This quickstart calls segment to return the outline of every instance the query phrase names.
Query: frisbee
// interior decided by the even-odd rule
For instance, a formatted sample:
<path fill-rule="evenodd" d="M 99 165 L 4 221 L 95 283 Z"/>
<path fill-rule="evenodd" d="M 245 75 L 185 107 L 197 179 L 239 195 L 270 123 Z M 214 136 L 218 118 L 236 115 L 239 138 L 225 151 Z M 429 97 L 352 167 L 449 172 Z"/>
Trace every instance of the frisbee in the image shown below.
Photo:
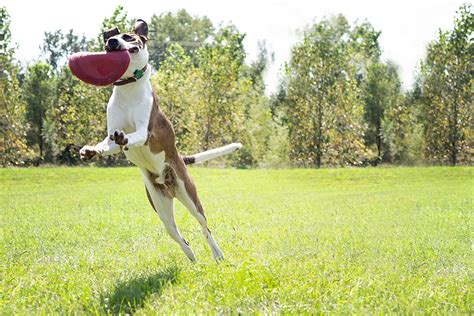
<path fill-rule="evenodd" d="M 122 51 L 102 52 L 81 52 L 71 55 L 69 59 L 69 66 L 73 74 L 78 78 L 86 83 L 98 86 L 107 86 L 119 80 L 126 71 L 130 62 L 130 56 L 128 50 L 120 50 Z"/>

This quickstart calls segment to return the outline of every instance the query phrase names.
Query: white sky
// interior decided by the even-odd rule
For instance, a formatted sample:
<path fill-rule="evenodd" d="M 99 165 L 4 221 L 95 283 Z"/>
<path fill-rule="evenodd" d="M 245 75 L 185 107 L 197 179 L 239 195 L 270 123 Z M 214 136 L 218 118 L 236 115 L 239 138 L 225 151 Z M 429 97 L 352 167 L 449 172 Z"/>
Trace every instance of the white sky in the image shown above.
<path fill-rule="evenodd" d="M 281 0 L 277 1 L 261 0 L 241 0 L 237 1 L 211 0 L 170 0 L 166 1 L 132 0 L 78 0 L 74 1 L 32 0 L 2 0 L 0 6 L 6 6 L 12 21 L 11 28 L 13 39 L 19 46 L 17 58 L 25 62 L 33 61 L 39 54 L 44 32 L 59 29 L 66 31 L 72 28 L 77 33 L 83 33 L 88 37 L 95 36 L 100 29 L 103 18 L 110 15 L 119 4 L 123 5 L 130 17 L 141 18 L 149 22 L 151 15 L 184 8 L 192 15 L 207 15 L 215 25 L 231 22 L 236 25 L 239 31 L 247 34 L 245 45 L 251 61 L 257 55 L 257 41 L 266 40 L 268 45 L 275 55 L 275 61 L 266 74 L 267 95 L 275 90 L 281 66 L 289 59 L 291 46 L 301 38 L 299 31 L 316 19 L 340 13 L 344 14 L 350 22 L 368 20 L 378 30 L 382 31 L 380 42 L 383 52 L 382 59 L 391 59 L 399 65 L 401 78 L 406 89 L 412 84 L 416 67 L 424 56 L 427 43 L 435 38 L 439 28 L 452 29 L 456 10 L 462 4 L 470 0 L 404 0 L 392 1 L 376 0 Z"/>

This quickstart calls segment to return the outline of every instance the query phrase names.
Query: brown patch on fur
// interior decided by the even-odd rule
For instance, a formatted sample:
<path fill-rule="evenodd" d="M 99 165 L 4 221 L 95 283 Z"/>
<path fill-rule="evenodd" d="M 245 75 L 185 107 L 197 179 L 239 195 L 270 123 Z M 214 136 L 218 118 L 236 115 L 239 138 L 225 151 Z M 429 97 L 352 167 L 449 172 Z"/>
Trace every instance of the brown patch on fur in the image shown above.
<path fill-rule="evenodd" d="M 187 176 L 187 177 L 184 181 L 185 187 L 188 194 L 191 199 L 195 205 L 198 212 L 205 218 L 204 211 L 197 194 L 197 190 L 195 185 L 191 177 Z M 183 165 L 184 167 L 184 162 Z M 187 175 L 187 170 L 186 173 Z"/>
<path fill-rule="evenodd" d="M 133 44 L 137 44 L 140 48 L 144 48 L 146 42 L 146 38 L 143 37 L 134 33 L 123 33 L 121 36 L 123 40 L 129 43 Z"/>
<path fill-rule="evenodd" d="M 170 165 L 166 165 L 162 172 L 162 176 L 157 175 L 153 173 L 150 173 L 150 179 L 155 187 L 159 190 L 166 196 L 171 199 L 176 196 L 177 182 L 177 178 L 176 174 L 174 170 Z M 157 181 L 163 180 L 164 178 L 164 183 L 158 183 Z"/>
<path fill-rule="evenodd" d="M 166 154 L 167 159 L 173 158 L 177 153 L 175 145 L 175 134 L 170 121 L 168 119 L 158 106 L 158 102 L 154 94 L 153 96 L 153 103 L 150 115 L 150 118 L 148 126 L 148 136 L 145 145 L 148 145 L 152 153 L 157 154 L 164 150 Z"/>
<path fill-rule="evenodd" d="M 182 158 L 178 153 L 175 143 L 175 134 L 171 123 L 159 107 L 157 98 L 153 94 L 153 103 L 150 115 L 150 119 L 148 127 L 148 137 L 145 145 L 149 146 L 151 152 L 157 154 L 163 151 L 165 152 L 165 160 L 169 165 L 170 169 L 174 172 L 174 176 L 182 180 L 184 183 L 187 193 L 195 205 L 199 213 L 204 216 L 204 211 L 197 194 L 196 186 L 188 173 L 184 162 Z M 157 183 L 153 180 L 154 183 Z"/>
<path fill-rule="evenodd" d="M 141 19 L 137 19 L 134 25 L 133 33 L 137 34 L 138 36 L 142 38 L 143 43 L 145 43 L 148 39 L 148 27 L 147 23 L 143 20 Z"/>
<path fill-rule="evenodd" d="M 105 44 L 109 38 L 117 35 L 121 33 L 117 27 L 114 28 L 110 29 L 103 32 L 103 40 Z"/>

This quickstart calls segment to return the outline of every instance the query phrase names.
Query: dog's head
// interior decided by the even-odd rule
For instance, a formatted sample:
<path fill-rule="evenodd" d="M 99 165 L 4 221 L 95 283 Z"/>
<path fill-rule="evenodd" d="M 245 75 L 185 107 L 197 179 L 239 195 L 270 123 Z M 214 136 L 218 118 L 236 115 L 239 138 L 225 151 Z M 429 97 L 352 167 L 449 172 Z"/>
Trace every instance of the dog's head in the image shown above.
<path fill-rule="evenodd" d="M 142 69 L 148 62 L 149 55 L 147 50 L 146 43 L 148 39 L 148 26 L 146 22 L 140 19 L 137 19 L 132 32 L 120 33 L 120 31 L 116 28 L 104 32 L 103 35 L 105 50 L 109 52 L 113 51 L 126 50 L 130 52 L 130 64 L 127 70 L 122 77 L 131 77 L 137 69 Z"/>

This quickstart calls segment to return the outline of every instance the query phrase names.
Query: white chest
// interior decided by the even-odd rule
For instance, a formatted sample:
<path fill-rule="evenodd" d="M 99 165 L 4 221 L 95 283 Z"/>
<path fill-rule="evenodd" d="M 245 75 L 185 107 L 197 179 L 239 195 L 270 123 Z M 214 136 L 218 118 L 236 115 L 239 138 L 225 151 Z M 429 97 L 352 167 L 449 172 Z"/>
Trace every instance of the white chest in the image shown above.
<path fill-rule="evenodd" d="M 148 78 L 143 78 L 139 81 L 119 87 L 115 87 L 107 108 L 107 128 L 110 135 L 117 130 L 122 131 L 126 134 L 131 146 L 124 152 L 128 160 L 140 168 L 144 168 L 156 174 L 160 174 L 163 168 L 165 157 L 164 153 L 154 154 L 150 151 L 149 146 L 143 145 L 146 141 L 148 127 L 153 101 L 153 95 L 151 85 Z M 148 73 L 145 77 L 150 77 Z"/>
<path fill-rule="evenodd" d="M 149 171 L 158 175 L 160 175 L 164 167 L 165 159 L 165 155 L 164 151 L 158 154 L 155 154 L 150 151 L 148 146 L 137 146 L 139 147 L 134 147 L 124 152 L 128 160 L 138 167 L 147 169 Z"/>
<path fill-rule="evenodd" d="M 115 87 L 107 107 L 107 112 L 108 130 L 122 130 L 126 133 L 130 133 L 135 131 L 139 128 L 148 125 L 150 115 L 153 102 L 153 94 L 151 85 L 146 77 L 144 80 L 120 87 Z"/>

